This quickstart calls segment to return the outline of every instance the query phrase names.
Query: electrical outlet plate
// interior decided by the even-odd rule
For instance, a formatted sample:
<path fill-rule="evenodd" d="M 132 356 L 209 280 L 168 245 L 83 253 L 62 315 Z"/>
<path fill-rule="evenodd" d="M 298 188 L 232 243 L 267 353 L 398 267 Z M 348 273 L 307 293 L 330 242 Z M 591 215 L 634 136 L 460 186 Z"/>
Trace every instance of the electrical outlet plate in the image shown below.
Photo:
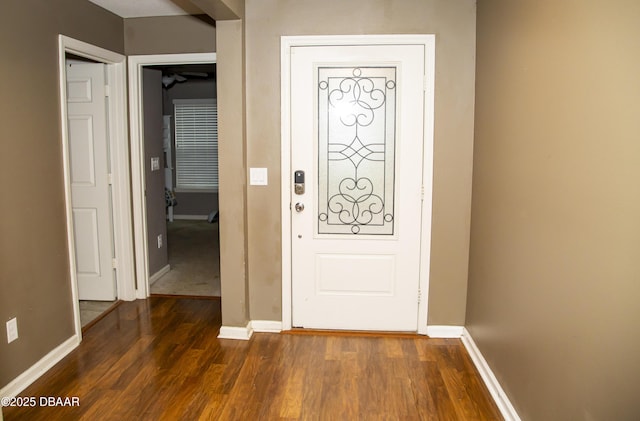
<path fill-rule="evenodd" d="M 7 343 L 11 343 L 18 338 L 17 317 L 12 319 L 6 322 L 7 338 Z"/>
<path fill-rule="evenodd" d="M 161 248 L 163 244 L 163 241 L 162 234 L 161 234 L 157 236 L 157 244 L 158 248 Z"/>

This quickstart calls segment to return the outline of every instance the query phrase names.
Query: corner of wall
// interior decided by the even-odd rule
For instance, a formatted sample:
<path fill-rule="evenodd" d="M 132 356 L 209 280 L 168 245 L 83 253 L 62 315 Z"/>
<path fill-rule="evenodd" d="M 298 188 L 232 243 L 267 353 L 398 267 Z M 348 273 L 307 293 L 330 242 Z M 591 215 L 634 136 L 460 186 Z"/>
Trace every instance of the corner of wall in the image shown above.
<path fill-rule="evenodd" d="M 501 413 L 506 421 L 520 421 L 520 418 L 505 392 L 485 359 L 466 328 L 462 328 L 462 332 L 461 339 L 479 373 Z"/>

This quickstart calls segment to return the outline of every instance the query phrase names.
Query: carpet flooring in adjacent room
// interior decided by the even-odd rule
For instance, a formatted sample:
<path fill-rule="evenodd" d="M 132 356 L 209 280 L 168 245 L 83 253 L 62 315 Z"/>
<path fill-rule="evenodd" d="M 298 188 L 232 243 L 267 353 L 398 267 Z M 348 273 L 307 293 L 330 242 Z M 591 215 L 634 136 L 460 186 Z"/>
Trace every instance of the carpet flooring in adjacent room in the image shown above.
<path fill-rule="evenodd" d="M 171 270 L 151 285 L 150 290 L 152 294 L 165 295 L 213 296 L 221 296 L 219 253 L 219 242 L 218 223 L 210 223 L 206 221 L 182 220 L 167 222 L 167 240 L 169 263 Z"/>

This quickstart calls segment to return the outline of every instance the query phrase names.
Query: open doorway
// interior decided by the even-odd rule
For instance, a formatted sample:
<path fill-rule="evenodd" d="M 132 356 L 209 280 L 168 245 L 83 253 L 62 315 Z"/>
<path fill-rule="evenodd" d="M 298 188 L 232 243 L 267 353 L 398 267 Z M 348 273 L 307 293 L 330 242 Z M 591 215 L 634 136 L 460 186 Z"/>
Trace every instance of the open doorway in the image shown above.
<path fill-rule="evenodd" d="M 218 225 L 216 67 L 214 53 L 129 57 L 132 164 L 138 288 L 137 296 L 142 299 L 152 294 L 220 297 L 219 233 Z M 215 149 L 198 149 L 204 141 L 207 147 L 210 140 L 214 140 Z"/>
<path fill-rule="evenodd" d="M 201 64 L 180 64 L 147 66 L 143 67 L 143 117 L 145 156 L 148 165 L 145 171 L 146 180 L 148 257 L 150 294 L 220 297 L 218 213 L 217 110 L 216 63 Z"/>

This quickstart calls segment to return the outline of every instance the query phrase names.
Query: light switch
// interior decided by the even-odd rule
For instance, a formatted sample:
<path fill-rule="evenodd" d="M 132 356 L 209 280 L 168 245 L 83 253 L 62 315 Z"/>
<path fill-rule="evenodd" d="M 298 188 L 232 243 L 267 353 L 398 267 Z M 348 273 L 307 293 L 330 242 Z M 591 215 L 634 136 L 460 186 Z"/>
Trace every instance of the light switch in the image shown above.
<path fill-rule="evenodd" d="M 250 168 L 250 185 L 268 185 L 268 175 L 267 168 Z"/>
<path fill-rule="evenodd" d="M 151 171 L 155 171 L 160 169 L 159 161 L 159 157 L 152 157 L 151 160 Z"/>

